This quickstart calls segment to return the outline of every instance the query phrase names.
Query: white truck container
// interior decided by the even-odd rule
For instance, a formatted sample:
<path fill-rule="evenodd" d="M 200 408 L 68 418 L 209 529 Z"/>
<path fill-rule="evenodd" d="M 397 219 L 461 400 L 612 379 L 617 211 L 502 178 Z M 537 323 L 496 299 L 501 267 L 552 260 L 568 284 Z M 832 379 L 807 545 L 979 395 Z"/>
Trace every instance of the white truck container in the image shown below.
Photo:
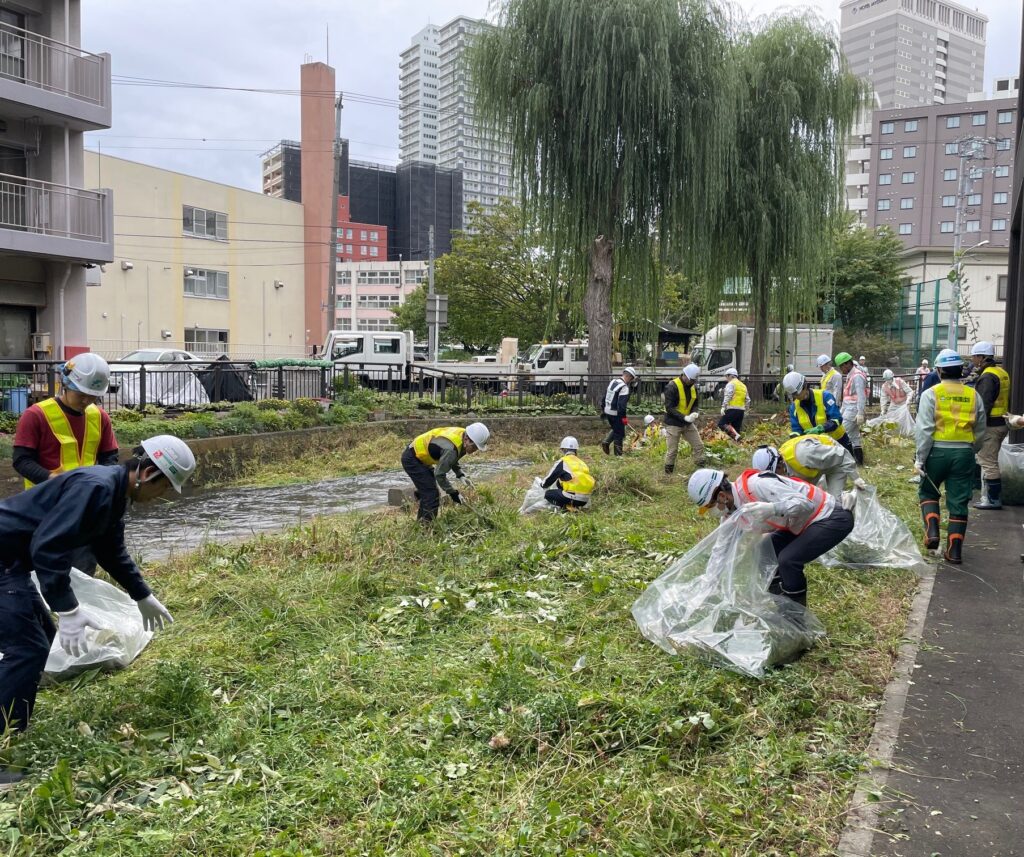
<path fill-rule="evenodd" d="M 700 366 L 702 387 L 709 382 L 713 385 L 725 379 L 725 371 L 732 366 L 743 376 L 750 374 L 750 364 L 754 333 L 753 326 L 720 325 L 707 330 L 698 347 L 691 352 L 692 361 Z M 779 327 L 769 327 L 767 337 L 766 364 L 753 374 L 776 374 L 788 364 L 793 364 L 796 371 L 813 376 L 821 374 L 815 361 L 820 354 L 832 354 L 833 329 L 829 326 L 821 325 L 814 327 L 795 327 L 786 330 L 786 354 L 781 354 L 781 336 Z"/>

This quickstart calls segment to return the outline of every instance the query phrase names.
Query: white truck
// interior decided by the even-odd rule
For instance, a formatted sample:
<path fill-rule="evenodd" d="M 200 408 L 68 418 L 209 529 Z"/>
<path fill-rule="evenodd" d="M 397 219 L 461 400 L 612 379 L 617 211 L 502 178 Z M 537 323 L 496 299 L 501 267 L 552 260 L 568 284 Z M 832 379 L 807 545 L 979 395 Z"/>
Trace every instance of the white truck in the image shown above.
<path fill-rule="evenodd" d="M 750 374 L 750 364 L 754 333 L 753 327 L 727 324 L 715 326 L 705 333 L 699 346 L 692 350 L 690 359 L 701 368 L 701 388 L 710 391 L 725 381 L 725 371 L 733 366 L 743 376 Z M 796 371 L 813 376 L 820 374 L 815 359 L 821 354 L 832 354 L 833 329 L 828 325 L 811 327 L 805 326 L 786 329 L 786 353 L 782 355 L 781 336 L 779 327 L 769 327 L 767 339 L 766 365 L 753 374 L 775 375 L 792 363 Z"/>

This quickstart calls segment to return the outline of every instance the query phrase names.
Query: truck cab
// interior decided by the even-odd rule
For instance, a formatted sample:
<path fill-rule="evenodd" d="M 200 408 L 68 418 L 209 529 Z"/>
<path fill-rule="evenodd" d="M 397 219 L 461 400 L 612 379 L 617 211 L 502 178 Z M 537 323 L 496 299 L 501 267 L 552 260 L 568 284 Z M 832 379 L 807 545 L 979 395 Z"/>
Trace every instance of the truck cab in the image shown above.
<path fill-rule="evenodd" d="M 579 340 L 568 342 L 534 344 L 519 363 L 518 372 L 531 375 L 530 386 L 534 392 L 551 394 L 578 390 L 588 371 L 588 342 Z"/>
<path fill-rule="evenodd" d="M 413 331 L 388 331 L 380 332 L 335 330 L 328 333 L 322 353 L 323 359 L 333 362 L 336 367 L 350 366 L 361 382 L 372 386 L 407 377 L 410 366 L 414 359 Z"/>

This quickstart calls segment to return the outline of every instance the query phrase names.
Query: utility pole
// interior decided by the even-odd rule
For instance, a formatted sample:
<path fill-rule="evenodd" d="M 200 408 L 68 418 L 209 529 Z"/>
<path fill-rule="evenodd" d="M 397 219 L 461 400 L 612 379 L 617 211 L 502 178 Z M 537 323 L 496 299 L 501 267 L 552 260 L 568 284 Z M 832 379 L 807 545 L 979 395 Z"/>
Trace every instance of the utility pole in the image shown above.
<path fill-rule="evenodd" d="M 329 313 L 327 331 L 333 330 L 336 325 L 336 310 L 337 298 L 336 294 L 338 274 L 338 202 L 341 173 L 341 144 L 340 140 L 341 120 L 343 105 L 343 95 L 339 92 L 335 104 L 336 115 L 335 120 L 335 130 L 333 144 L 333 179 L 331 191 L 332 225 L 330 240 L 330 257 L 328 266 L 328 292 L 326 304 Z"/>
<path fill-rule="evenodd" d="M 435 303 L 434 299 L 434 268 L 435 242 L 434 225 L 430 224 L 428 232 L 428 359 L 433 364 L 437 359 L 437 337 L 438 329 L 436 308 L 431 313 L 431 305 Z"/>
<path fill-rule="evenodd" d="M 975 181 L 980 177 L 981 169 L 972 167 L 972 161 L 985 159 L 985 148 L 991 141 L 985 138 L 969 137 L 961 139 L 958 143 L 959 164 L 958 189 L 956 202 L 954 232 L 953 263 L 950 279 L 952 284 L 948 325 L 947 346 L 950 350 L 958 351 L 958 335 L 963 278 L 963 237 L 966 202 Z"/>

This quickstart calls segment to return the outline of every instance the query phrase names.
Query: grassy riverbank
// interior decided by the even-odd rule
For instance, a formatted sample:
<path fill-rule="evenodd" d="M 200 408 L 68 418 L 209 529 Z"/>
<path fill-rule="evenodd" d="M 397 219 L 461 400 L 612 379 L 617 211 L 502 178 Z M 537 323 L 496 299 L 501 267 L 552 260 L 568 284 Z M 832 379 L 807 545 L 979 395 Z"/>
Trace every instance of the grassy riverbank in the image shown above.
<path fill-rule="evenodd" d="M 818 855 L 832 853 L 915 585 L 909 572 L 810 569 L 810 600 L 831 635 L 824 645 L 759 683 L 665 654 L 639 636 L 628 611 L 637 594 L 714 523 L 695 514 L 685 495 L 685 477 L 663 478 L 656 454 L 612 461 L 590 451 L 600 485 L 593 510 L 583 515 L 518 517 L 522 491 L 541 466 L 501 476 L 478 491 L 474 508 L 448 508 L 433 532 L 397 510 L 351 515 L 235 546 L 214 546 L 148 576 L 177 619 L 129 670 L 44 691 L 31 732 L 3 754 L 35 771 L 33 783 L 0 802 L 0 837 L 12 855 L 475 855 Z M 912 522 L 916 507 L 913 489 L 893 467 L 912 458 L 906 447 L 871 447 L 868 474 L 891 509 Z"/>

